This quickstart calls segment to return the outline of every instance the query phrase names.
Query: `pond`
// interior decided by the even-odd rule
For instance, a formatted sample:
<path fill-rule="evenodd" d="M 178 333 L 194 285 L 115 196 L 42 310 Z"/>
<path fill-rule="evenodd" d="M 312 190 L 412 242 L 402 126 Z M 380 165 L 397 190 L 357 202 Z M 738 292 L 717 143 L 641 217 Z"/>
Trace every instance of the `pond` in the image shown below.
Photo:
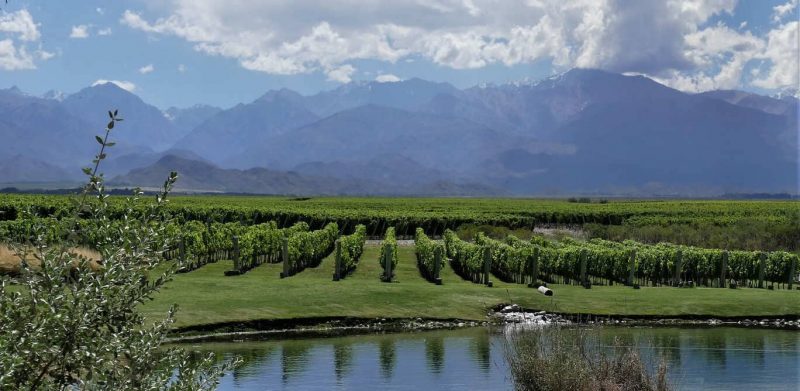
<path fill-rule="evenodd" d="M 503 356 L 505 338 L 502 329 L 469 328 L 465 329 L 391 334 L 360 335 L 340 337 L 192 344 L 192 350 L 213 351 L 228 356 L 237 355 L 243 358 L 245 364 L 223 379 L 219 390 L 375 390 L 504 390 L 514 388 Z M 800 383 L 800 332 L 795 331 L 720 327 L 715 328 L 620 328 L 611 327 L 588 330 L 602 346 L 614 344 L 614 340 L 638 344 L 646 361 L 654 363 L 663 357 L 669 368 L 670 383 L 677 389 L 732 390 L 768 389 L 773 390 L 797 390 Z"/>

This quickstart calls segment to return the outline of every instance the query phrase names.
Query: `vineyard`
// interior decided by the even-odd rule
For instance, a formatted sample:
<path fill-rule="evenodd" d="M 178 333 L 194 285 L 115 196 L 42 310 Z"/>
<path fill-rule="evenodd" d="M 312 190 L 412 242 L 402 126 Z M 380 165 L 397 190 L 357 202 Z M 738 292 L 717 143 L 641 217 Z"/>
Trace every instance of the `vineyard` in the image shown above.
<path fill-rule="evenodd" d="M 568 238 L 548 241 L 537 235 L 527 242 L 510 235 L 502 240 L 492 239 L 480 232 L 470 241 L 460 240 L 453 230 L 444 229 L 444 254 L 454 271 L 465 280 L 486 284 L 490 283 L 490 274 L 504 282 L 526 284 L 549 282 L 610 285 L 615 283 L 660 286 L 695 285 L 724 287 L 727 280 L 742 286 L 763 286 L 765 282 L 782 287 L 791 283 L 800 266 L 797 254 L 784 251 L 769 252 L 710 249 L 664 243 L 648 244 L 632 241 L 616 242 L 599 239 L 584 241 Z M 165 254 L 166 259 L 178 259 L 182 265 L 180 271 L 189 272 L 210 263 L 225 259 L 233 259 L 233 266 L 226 275 L 238 275 L 265 263 L 284 263 L 283 277 L 290 277 L 310 267 L 315 267 L 336 248 L 338 238 L 339 278 L 352 272 L 357 265 L 367 234 L 367 225 L 355 224 L 349 234 L 336 222 L 329 222 L 315 230 L 312 223 L 272 221 L 250 225 L 239 222 L 205 222 L 176 219 L 167 228 L 175 243 L 172 250 Z M 98 241 L 90 220 L 58 218 L 59 212 L 49 216 L 0 221 L 0 240 L 7 242 L 26 242 L 34 225 L 45 227 L 45 241 L 53 243 L 72 240 L 75 247 Z M 423 227 L 417 227 L 414 236 L 418 247 L 417 257 L 421 275 L 428 280 L 437 281 L 435 251 L 439 245 L 427 236 L 438 231 L 426 232 Z M 383 233 L 378 261 L 383 269 L 382 280 L 391 281 L 398 262 L 396 227 L 388 227 Z M 125 224 L 121 221 L 108 221 L 106 225 Z"/>
<path fill-rule="evenodd" d="M 768 225 L 789 224 L 799 221 L 800 209 L 796 201 L 695 201 L 621 200 L 604 203 L 572 203 L 562 200 L 540 199 L 462 199 L 346 198 L 310 198 L 207 196 L 178 196 L 173 199 L 168 207 L 169 213 L 179 221 L 193 221 L 226 223 L 235 222 L 250 226 L 273 221 L 281 228 L 303 221 L 316 231 L 333 221 L 344 231 L 351 233 L 358 224 L 365 225 L 367 237 L 381 237 L 389 227 L 394 227 L 398 236 L 413 237 L 417 228 L 423 228 L 426 234 L 438 237 L 443 235 L 446 229 L 454 230 L 464 224 L 501 226 L 513 229 L 547 225 L 579 226 L 589 224 L 605 226 L 661 226 L 696 225 L 725 227 L 742 222 L 760 222 Z M 25 209 L 42 218 L 61 218 L 72 215 L 73 205 L 66 196 L 46 195 L 0 195 L 0 220 L 16 220 Z M 787 239 L 791 247 L 797 244 Z"/>
<path fill-rule="evenodd" d="M 782 250 L 768 251 L 727 250 L 665 243 L 646 243 L 630 240 L 617 241 L 534 235 L 526 240 L 510 234 L 489 236 L 480 231 L 468 237 L 454 231 L 456 223 L 496 222 L 514 225 L 542 211 L 517 214 L 516 208 L 533 200 L 448 200 L 449 204 L 423 200 L 422 205 L 394 208 L 390 201 L 365 199 L 366 207 L 345 214 L 343 209 L 323 210 L 319 203 L 313 208 L 305 201 L 276 200 L 280 205 L 303 205 L 278 213 L 252 206 L 215 207 L 216 197 L 203 197 L 195 206 L 186 206 L 181 198 L 168 209 L 170 220 L 165 229 L 172 241 L 163 261 L 178 264 L 179 280 L 201 278 L 208 284 L 218 285 L 222 281 L 244 281 L 255 289 L 279 289 L 276 281 L 303 281 L 323 273 L 344 285 L 356 275 L 360 285 L 347 288 L 374 292 L 387 304 L 410 299 L 403 296 L 380 296 L 381 289 L 364 282 L 370 280 L 389 289 L 405 289 L 404 294 L 427 303 L 438 295 L 429 289 L 443 289 L 453 295 L 473 289 L 514 292 L 525 297 L 537 295 L 535 287 L 546 284 L 560 294 L 566 292 L 573 297 L 602 298 L 612 292 L 628 291 L 626 300 L 654 295 L 646 292 L 697 292 L 716 291 L 715 297 L 727 297 L 736 292 L 773 290 L 787 293 L 796 287 L 800 264 L 797 253 Z M 34 231 L 47 243 L 65 243 L 72 247 L 92 250 L 90 243 L 102 243 L 111 232 L 123 232 L 124 221 L 69 217 L 70 204 L 57 197 L 41 197 L 42 203 L 24 205 L 37 197 L 6 197 L 2 209 L 18 218 L 0 221 L 0 243 L 28 244 Z M 733 214 L 707 211 L 707 218 L 714 216 L 730 219 L 763 212 L 763 220 L 790 218 L 779 202 L 755 203 Z M 649 202 L 656 206 L 649 212 L 630 212 L 662 219 L 666 202 Z M 325 285 L 281 291 L 291 296 L 327 289 Z M 480 293 L 482 305 L 505 300 L 501 293 L 490 293 L 490 302 Z M 598 298 L 600 307 L 581 309 L 595 312 L 608 303 Z M 617 205 L 634 206 L 647 203 L 621 202 Z M 543 201 L 544 208 L 559 204 L 555 201 Z M 317 300 L 340 293 L 323 293 Z M 776 309 L 792 304 L 778 302 Z M 394 200 L 398 206 L 410 201 Z M 432 214 L 440 217 L 422 221 Z M 377 243 L 368 245 L 368 237 Z M 404 221 L 396 226 L 389 222 Z"/>

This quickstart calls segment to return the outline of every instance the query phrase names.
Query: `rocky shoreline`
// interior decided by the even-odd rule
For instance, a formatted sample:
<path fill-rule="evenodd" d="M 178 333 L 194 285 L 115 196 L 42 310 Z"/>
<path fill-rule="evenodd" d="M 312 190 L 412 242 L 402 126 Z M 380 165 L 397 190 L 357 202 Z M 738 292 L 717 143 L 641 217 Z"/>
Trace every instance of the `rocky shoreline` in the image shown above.
<path fill-rule="evenodd" d="M 177 343 L 188 342 L 237 341 L 291 338 L 309 338 L 382 333 L 413 332 L 473 327 L 502 326 L 544 327 L 551 325 L 577 325 L 631 327 L 738 327 L 800 330 L 800 318 L 759 318 L 755 317 L 730 319 L 691 317 L 676 318 L 672 317 L 621 317 L 580 314 L 564 314 L 525 309 L 517 305 L 500 305 L 488 311 L 486 320 L 482 321 L 454 319 L 396 318 L 319 318 L 240 322 L 224 324 L 195 326 L 176 329 L 168 341 Z"/>
<path fill-rule="evenodd" d="M 267 327 L 255 325 L 249 322 L 235 324 L 199 326 L 175 330 L 174 336 L 168 339 L 168 342 L 202 342 L 277 339 L 289 337 L 306 338 L 369 334 L 428 331 L 433 330 L 454 329 L 483 326 L 491 326 L 491 321 L 480 321 L 456 319 L 426 319 L 417 317 L 397 319 L 385 318 L 366 319 L 356 318 L 329 319 L 315 323 L 308 319 L 298 320 L 297 326 Z M 287 323 L 283 321 L 278 323 Z"/>
<path fill-rule="evenodd" d="M 639 316 L 606 316 L 587 314 L 574 314 L 548 313 L 544 311 L 528 310 L 512 304 L 512 305 L 498 305 L 487 315 L 491 318 L 495 319 L 495 323 L 513 324 L 517 323 L 538 325 L 559 324 L 603 325 L 614 326 L 638 326 L 707 327 L 725 326 L 730 327 L 745 327 L 800 330 L 800 318 L 796 316 L 792 317 L 750 317 L 720 318 L 695 316 L 673 317 Z"/>

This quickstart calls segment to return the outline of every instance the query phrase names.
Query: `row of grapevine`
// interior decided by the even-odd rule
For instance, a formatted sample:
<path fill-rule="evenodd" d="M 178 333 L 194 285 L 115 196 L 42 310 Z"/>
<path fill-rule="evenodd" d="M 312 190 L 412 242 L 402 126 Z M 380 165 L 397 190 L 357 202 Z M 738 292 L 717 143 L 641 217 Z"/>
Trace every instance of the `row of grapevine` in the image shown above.
<path fill-rule="evenodd" d="M 171 224 L 168 228 L 171 236 L 175 238 L 175 244 L 164 257 L 168 259 L 180 259 L 182 266 L 180 271 L 189 272 L 209 263 L 225 259 L 234 260 L 233 269 L 225 275 L 234 275 L 241 274 L 265 262 L 280 262 L 282 238 L 289 236 L 296 232 L 308 231 L 308 225 L 303 223 L 295 225 L 286 229 L 278 229 L 276 222 L 271 222 L 249 226 L 245 226 L 238 223 L 216 223 L 204 224 L 197 221 L 189 221 L 182 225 Z"/>
<path fill-rule="evenodd" d="M 477 283 L 488 283 L 488 276 L 484 269 L 484 251 L 482 246 L 461 240 L 453 231 L 447 230 L 444 234 L 445 249 L 447 257 L 454 272 L 464 279 Z"/>
<path fill-rule="evenodd" d="M 32 240 L 33 233 L 36 232 L 45 237 L 40 238 L 47 243 L 56 243 L 66 239 L 69 232 L 67 224 L 61 223 L 58 219 L 49 217 L 40 218 L 22 219 L 16 220 L 0 221 L 0 242 L 5 242 L 24 243 Z M 44 229 L 34 229 L 38 227 Z"/>
<path fill-rule="evenodd" d="M 366 224 L 368 236 L 382 235 L 388 227 L 395 227 L 398 235 L 411 236 L 419 226 L 429 235 L 441 235 L 444 229 L 456 229 L 463 224 L 502 226 L 513 229 L 545 224 L 572 225 L 588 224 L 642 226 L 699 225 L 709 224 L 726 226 L 744 221 L 774 222 L 781 224 L 797 221 L 797 201 L 614 201 L 604 204 L 587 204 L 569 203 L 562 200 L 484 199 L 454 199 L 352 198 L 319 198 L 296 200 L 284 197 L 177 197 L 171 199 L 167 212 L 181 223 L 189 220 L 224 222 L 238 222 L 244 225 L 252 225 L 274 221 L 281 227 L 288 227 L 299 221 L 306 221 L 312 229 L 319 229 L 329 222 L 335 222 L 348 233 L 357 224 Z M 0 220 L 13 220 L 23 218 L 23 211 L 30 210 L 35 216 L 61 218 L 73 216 L 75 205 L 66 196 L 12 195 L 0 195 Z M 111 197 L 112 216 L 121 216 L 124 202 L 121 198 Z M 784 244 L 787 249 L 795 249 L 797 233 L 789 233 Z"/>
<path fill-rule="evenodd" d="M 756 286 L 761 281 L 783 284 L 790 283 L 791 278 L 800 272 L 800 263 L 796 254 L 780 251 L 765 253 L 749 251 L 729 251 L 668 244 L 648 245 L 632 241 L 616 242 L 594 239 L 588 242 L 566 239 L 556 242 L 535 238 L 529 243 L 509 236 L 505 243 L 515 248 L 538 249 L 538 270 L 545 280 L 554 281 L 586 283 L 588 278 L 607 283 L 629 283 L 660 285 L 688 283 L 710 286 L 724 286 L 729 279 L 741 285 Z M 520 260 L 503 268 L 503 248 L 490 239 L 478 237 L 478 243 L 492 246 L 494 266 L 493 271 L 499 278 L 507 280 L 509 269 L 512 274 L 522 266 Z"/>
<path fill-rule="evenodd" d="M 339 232 L 337 223 L 329 223 L 321 230 L 302 232 L 296 232 L 288 238 L 287 259 L 282 273 L 282 277 L 288 277 L 298 273 L 308 267 L 317 267 L 321 261 L 333 251 Z"/>
<path fill-rule="evenodd" d="M 430 239 L 424 232 L 423 228 L 417 228 L 415 235 L 415 252 L 418 268 L 422 277 L 431 282 L 441 284 L 441 280 L 439 276 L 441 268 L 444 264 L 444 245 Z"/>
<path fill-rule="evenodd" d="M 334 278 L 337 280 L 346 276 L 353 272 L 356 268 L 362 254 L 364 245 L 366 240 L 366 226 L 362 225 L 358 225 L 353 234 L 340 237 L 338 241 L 336 272 Z"/>
<path fill-rule="evenodd" d="M 288 228 L 282 229 L 277 228 L 277 224 L 273 221 L 268 223 L 250 226 L 242 237 L 239 238 L 240 256 L 243 259 L 251 259 L 258 264 L 265 263 L 277 263 L 281 261 L 282 244 L 282 240 L 300 232 L 305 232 L 309 231 L 309 226 L 304 223 L 298 223 Z"/>
<path fill-rule="evenodd" d="M 385 233 L 384 239 L 381 244 L 379 257 L 379 261 L 383 270 L 381 277 L 382 281 L 391 282 L 395 275 L 394 272 L 398 263 L 398 253 L 396 236 L 394 227 L 388 227 Z"/>
<path fill-rule="evenodd" d="M 670 280 L 689 281 L 708 286 L 724 286 L 727 280 L 736 281 L 739 285 L 756 286 L 762 281 L 780 284 L 787 284 L 800 273 L 800 261 L 798 255 L 782 251 L 776 251 L 768 253 L 751 251 L 729 251 L 718 249 L 709 249 L 668 244 L 647 245 L 626 240 L 623 244 L 628 251 L 636 250 L 635 265 L 635 277 L 656 284 L 663 284 Z M 615 242 L 601 241 L 592 241 L 608 246 Z"/>
<path fill-rule="evenodd" d="M 475 239 L 475 244 L 489 248 L 491 255 L 491 270 L 494 275 L 502 281 L 512 283 L 526 283 L 526 277 L 531 275 L 529 271 L 534 260 L 534 246 L 515 246 L 489 238 L 480 232 Z"/>

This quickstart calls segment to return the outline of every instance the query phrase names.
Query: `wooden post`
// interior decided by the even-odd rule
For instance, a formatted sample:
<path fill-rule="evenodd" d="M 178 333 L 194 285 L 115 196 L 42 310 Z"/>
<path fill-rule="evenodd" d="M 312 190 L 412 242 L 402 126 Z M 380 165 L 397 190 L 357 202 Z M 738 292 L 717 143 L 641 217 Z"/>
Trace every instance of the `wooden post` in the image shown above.
<path fill-rule="evenodd" d="M 534 247 L 533 256 L 531 260 L 530 269 L 530 282 L 528 286 L 532 288 L 538 288 L 538 271 L 539 251 L 539 247 Z"/>
<path fill-rule="evenodd" d="M 384 253 L 384 282 L 391 282 L 392 280 L 393 272 L 392 267 L 393 255 L 392 246 L 386 246 L 386 250 Z"/>
<path fill-rule="evenodd" d="M 341 278 L 341 242 L 337 239 L 335 243 L 335 269 L 333 277 L 333 281 L 339 281 Z"/>
<path fill-rule="evenodd" d="M 492 259 L 491 250 L 487 245 L 484 249 L 484 284 L 489 287 L 494 286 L 490 280 L 491 264 Z"/>
<path fill-rule="evenodd" d="M 759 268 L 758 277 L 758 288 L 764 288 L 765 269 L 766 263 L 766 253 L 761 251 L 760 256 Z"/>
<path fill-rule="evenodd" d="M 434 249 L 434 271 L 433 277 L 434 281 L 437 285 L 441 285 L 442 281 L 440 277 L 440 272 L 442 264 L 443 259 L 442 252 L 443 252 L 442 247 L 437 245 Z"/>
<path fill-rule="evenodd" d="M 680 276 L 682 268 L 682 250 L 678 249 L 675 256 L 674 268 L 673 285 L 674 286 L 678 286 L 678 285 L 680 281 Z"/>
<path fill-rule="evenodd" d="M 629 274 L 627 284 L 629 286 L 633 286 L 635 283 L 636 259 L 636 250 L 634 249 L 631 253 L 629 261 Z"/>
<path fill-rule="evenodd" d="M 727 250 L 725 250 L 722 255 L 722 264 L 721 268 L 719 284 L 718 284 L 720 288 L 725 288 L 726 286 L 726 276 L 728 265 L 728 259 L 729 255 Z"/>
<path fill-rule="evenodd" d="M 283 267 L 283 272 L 281 272 L 280 277 L 283 278 L 289 277 L 289 269 L 288 246 L 288 238 L 284 237 L 282 240 L 282 251 L 281 251 Z"/>
<path fill-rule="evenodd" d="M 587 272 L 587 265 L 588 260 L 587 257 L 587 250 L 583 248 L 580 255 L 581 259 L 580 260 L 580 281 L 581 285 L 585 287 L 588 285 Z"/>
<path fill-rule="evenodd" d="M 186 260 L 185 243 L 185 237 L 182 236 L 179 243 L 179 264 L 184 265 Z"/>
<path fill-rule="evenodd" d="M 793 257 L 790 264 L 790 269 L 788 275 L 788 288 L 790 291 L 793 287 L 793 285 L 795 277 L 795 273 L 797 266 L 797 259 Z"/>
<path fill-rule="evenodd" d="M 387 268 L 389 276 L 389 280 L 391 281 L 395 275 L 394 270 L 394 255 L 395 247 L 391 246 L 393 247 L 389 247 L 389 250 L 387 254 L 387 264 L 388 268 Z"/>
<path fill-rule="evenodd" d="M 233 268 L 238 271 L 240 271 L 240 252 L 238 236 L 232 236 L 233 250 Z"/>

